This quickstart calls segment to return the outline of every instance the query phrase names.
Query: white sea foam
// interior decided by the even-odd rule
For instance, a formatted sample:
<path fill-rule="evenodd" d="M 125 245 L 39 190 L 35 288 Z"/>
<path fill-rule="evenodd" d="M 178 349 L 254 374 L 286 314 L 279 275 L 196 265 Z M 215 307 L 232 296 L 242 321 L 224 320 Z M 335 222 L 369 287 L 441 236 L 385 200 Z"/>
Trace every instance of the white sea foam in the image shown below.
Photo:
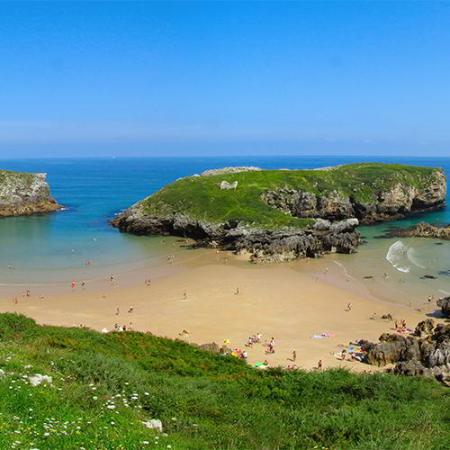
<path fill-rule="evenodd" d="M 390 262 L 395 269 L 402 272 L 407 273 L 411 271 L 412 265 L 422 269 L 427 269 L 420 260 L 416 249 L 412 247 L 406 245 L 401 241 L 397 241 L 390 246 L 386 255 L 386 260 Z"/>
<path fill-rule="evenodd" d="M 390 246 L 386 255 L 386 260 L 390 262 L 394 268 L 401 272 L 406 273 L 410 272 L 411 267 L 404 263 L 409 260 L 407 255 L 408 247 L 401 241 L 397 241 Z"/>

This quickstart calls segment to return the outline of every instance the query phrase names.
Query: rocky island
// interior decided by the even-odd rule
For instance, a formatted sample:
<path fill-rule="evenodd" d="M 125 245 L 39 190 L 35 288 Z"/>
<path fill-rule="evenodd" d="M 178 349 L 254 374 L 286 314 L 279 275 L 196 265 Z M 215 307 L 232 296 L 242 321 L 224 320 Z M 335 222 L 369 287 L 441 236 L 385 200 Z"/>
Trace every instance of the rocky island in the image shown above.
<path fill-rule="evenodd" d="M 0 217 L 16 216 L 52 212 L 61 208 L 52 196 L 46 178 L 46 174 L 40 173 L 33 174 L 31 173 L 22 173 L 0 170 Z"/>
<path fill-rule="evenodd" d="M 397 228 L 390 230 L 387 234 L 388 237 L 416 237 L 431 238 L 445 240 L 450 240 L 450 224 L 445 226 L 439 226 L 424 222 L 422 222 L 414 226 L 407 228 Z"/>
<path fill-rule="evenodd" d="M 446 193 L 446 178 L 441 169 L 393 164 L 363 163 L 311 170 L 259 170 L 253 167 L 229 168 L 222 170 L 208 171 L 203 174 L 180 179 L 136 204 L 116 217 L 111 223 L 122 231 L 143 235 L 176 235 L 195 239 L 199 245 L 212 246 L 237 252 L 249 252 L 252 261 L 287 261 L 302 257 L 313 257 L 329 252 L 352 253 L 361 241 L 357 228 L 359 223 L 368 224 L 401 218 L 413 213 L 437 209 L 444 205 Z"/>

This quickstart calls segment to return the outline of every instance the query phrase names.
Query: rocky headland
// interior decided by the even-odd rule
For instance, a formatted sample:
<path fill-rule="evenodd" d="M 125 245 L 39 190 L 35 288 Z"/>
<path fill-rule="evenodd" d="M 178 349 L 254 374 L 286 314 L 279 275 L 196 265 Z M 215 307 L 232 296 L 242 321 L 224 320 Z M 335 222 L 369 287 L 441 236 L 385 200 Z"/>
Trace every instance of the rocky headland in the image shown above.
<path fill-rule="evenodd" d="M 382 366 L 389 364 L 394 364 L 392 371 L 397 374 L 416 376 L 423 376 L 434 377 L 450 386 L 450 324 L 440 323 L 436 324 L 433 319 L 426 319 L 418 324 L 413 332 L 409 334 L 385 333 L 379 337 L 379 343 L 361 342 L 361 347 L 367 354 L 367 363 Z M 450 317 L 450 296 L 438 300 L 437 305 L 441 308 L 443 317 Z"/>
<path fill-rule="evenodd" d="M 29 173 L 20 173 L 8 171 L 0 171 L 0 217 L 27 215 L 52 212 L 61 208 L 51 194 L 49 186 L 46 180 L 46 174 L 40 173 L 35 174 Z"/>
<path fill-rule="evenodd" d="M 445 226 L 440 226 L 429 224 L 431 223 L 422 222 L 412 227 L 403 229 L 397 228 L 390 230 L 387 234 L 388 237 L 415 237 L 432 238 L 446 240 L 450 240 L 450 224 Z"/>
<path fill-rule="evenodd" d="M 433 168 L 367 163 L 312 170 L 262 170 L 253 167 L 208 171 L 200 176 L 187 177 L 176 181 L 118 215 L 111 223 L 122 231 L 143 235 L 157 234 L 182 236 L 195 239 L 198 245 L 213 246 L 237 252 L 248 252 L 252 261 L 287 261 L 302 257 L 315 257 L 329 252 L 350 253 L 355 251 L 361 239 L 357 227 L 359 223 L 368 224 L 405 217 L 410 214 L 439 208 L 444 205 L 446 193 L 446 179 L 442 170 Z"/>

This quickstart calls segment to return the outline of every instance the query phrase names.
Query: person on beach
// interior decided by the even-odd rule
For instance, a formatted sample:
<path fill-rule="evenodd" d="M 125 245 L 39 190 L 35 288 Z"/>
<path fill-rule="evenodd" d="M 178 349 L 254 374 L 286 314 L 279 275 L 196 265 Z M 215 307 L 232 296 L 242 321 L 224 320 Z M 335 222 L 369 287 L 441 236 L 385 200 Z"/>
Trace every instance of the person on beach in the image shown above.
<path fill-rule="evenodd" d="M 186 300 L 187 300 L 187 296 L 188 298 L 187 293 L 185 290 L 183 294 L 183 299 Z"/>
<path fill-rule="evenodd" d="M 274 344 L 275 346 L 275 341 L 274 337 L 272 337 L 268 345 L 268 350 L 267 352 L 272 354 L 275 353 Z"/>
<path fill-rule="evenodd" d="M 76 288 L 76 282 L 73 280 L 71 283 L 71 288 L 74 289 Z"/>
<path fill-rule="evenodd" d="M 346 312 L 350 312 L 352 309 L 352 304 L 350 301 L 347 305 L 346 309 L 345 310 Z"/>
<path fill-rule="evenodd" d="M 292 362 L 296 362 L 296 355 L 297 357 L 296 352 L 296 350 L 293 350 L 292 352 L 292 356 L 291 360 Z"/>
<path fill-rule="evenodd" d="M 319 360 L 317 366 L 317 370 L 322 370 L 322 360 Z"/>
<path fill-rule="evenodd" d="M 247 347 L 252 347 L 254 342 L 254 339 L 251 335 L 248 339 L 248 340 L 246 344 Z"/>
<path fill-rule="evenodd" d="M 31 292 L 28 288 L 26 291 L 26 297 L 31 297 Z"/>
<path fill-rule="evenodd" d="M 117 317 L 120 313 L 120 308 L 118 307 L 116 307 L 116 313 L 115 313 Z"/>
<path fill-rule="evenodd" d="M 81 284 L 82 289 L 84 289 L 86 285 L 85 281 L 82 281 Z"/>
<path fill-rule="evenodd" d="M 239 295 L 240 292 L 239 287 L 237 287 L 234 293 L 234 295 Z"/>
<path fill-rule="evenodd" d="M 260 343 L 262 339 L 263 336 L 262 335 L 259 331 L 256 335 L 256 343 Z"/>
<path fill-rule="evenodd" d="M 132 306 L 130 306 L 128 310 L 128 313 L 132 313 L 134 311 L 134 307 Z"/>

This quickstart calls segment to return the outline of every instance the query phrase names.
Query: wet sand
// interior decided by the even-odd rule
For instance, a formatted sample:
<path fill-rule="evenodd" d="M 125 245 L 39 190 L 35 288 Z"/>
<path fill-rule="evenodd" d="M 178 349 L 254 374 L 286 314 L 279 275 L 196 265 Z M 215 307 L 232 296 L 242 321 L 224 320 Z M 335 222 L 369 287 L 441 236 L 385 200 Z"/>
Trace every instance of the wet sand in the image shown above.
<path fill-rule="evenodd" d="M 300 264 L 252 265 L 225 253 L 217 255 L 211 250 L 186 252 L 186 256 L 151 273 L 146 270 L 117 274 L 113 282 L 106 280 L 81 288 L 79 281 L 74 289 L 68 286 L 58 292 L 32 291 L 30 297 L 17 292 L 17 305 L 11 292 L 4 289 L 0 290 L 0 312 L 13 311 L 30 316 L 42 324 L 69 326 L 85 326 L 97 330 L 113 330 L 116 323 L 137 330 L 200 344 L 214 342 L 221 345 L 226 339 L 229 347 L 247 349 L 250 363 L 267 360 L 271 366 L 294 364 L 290 359 L 294 349 L 297 355 L 295 364 L 301 368 L 313 369 L 321 359 L 324 368 L 341 366 L 354 370 L 377 370 L 370 366 L 356 362 L 343 362 L 336 359 L 334 354 L 347 346 L 350 341 L 361 339 L 375 340 L 384 332 L 393 330 L 393 322 L 380 319 L 382 315 L 389 313 L 396 319 L 405 319 L 411 328 L 433 311 L 433 305 L 423 305 L 421 311 L 402 305 L 377 300 L 351 283 L 338 283 L 328 275 L 326 268 L 329 262 L 326 257 L 310 266 Z M 261 332 L 265 341 L 275 337 L 275 354 L 265 354 L 266 346 L 256 344 L 251 348 L 245 348 L 248 336 Z M 330 332 L 331 336 L 317 339 L 312 336 Z M 180 336 L 181 330 L 187 330 L 190 334 Z M 145 282 L 149 277 L 152 281 L 148 287 Z M 352 305 L 350 311 L 346 311 L 348 303 Z"/>

